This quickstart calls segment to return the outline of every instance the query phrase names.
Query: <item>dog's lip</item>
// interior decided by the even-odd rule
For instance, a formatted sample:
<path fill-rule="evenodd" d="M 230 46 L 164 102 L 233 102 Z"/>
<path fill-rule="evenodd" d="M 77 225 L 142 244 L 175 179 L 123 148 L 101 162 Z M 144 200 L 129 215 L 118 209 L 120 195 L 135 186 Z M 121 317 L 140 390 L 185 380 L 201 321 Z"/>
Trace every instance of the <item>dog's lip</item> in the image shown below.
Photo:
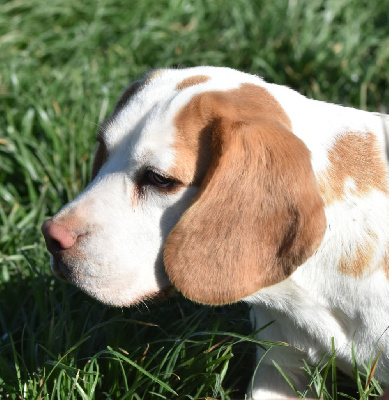
<path fill-rule="evenodd" d="M 92 297 L 105 304 L 108 304 L 112 306 L 125 307 L 129 307 L 145 301 L 152 301 L 161 302 L 172 296 L 176 291 L 175 287 L 170 283 L 164 285 L 158 290 L 140 295 L 138 299 L 132 300 L 127 304 L 125 300 L 119 304 L 104 301 L 100 295 L 89 287 L 89 283 L 86 287 L 84 282 L 91 282 L 87 278 L 93 278 L 93 276 L 83 276 L 83 278 L 79 277 L 77 273 L 75 277 L 75 272 L 71 265 L 68 264 L 67 261 L 60 257 L 51 255 L 51 269 L 56 278 L 66 283 L 74 285 Z M 104 288 L 102 288 L 104 293 Z"/>
<path fill-rule="evenodd" d="M 169 285 L 163 288 L 158 292 L 155 293 L 153 297 L 152 295 L 152 299 L 156 301 L 163 301 L 168 298 L 169 298 L 176 292 L 176 288 L 171 284 L 169 284 Z"/>
<path fill-rule="evenodd" d="M 69 268 L 66 263 L 54 257 L 53 258 L 51 268 L 55 276 L 61 280 L 68 283 L 70 282 L 69 275 Z"/>

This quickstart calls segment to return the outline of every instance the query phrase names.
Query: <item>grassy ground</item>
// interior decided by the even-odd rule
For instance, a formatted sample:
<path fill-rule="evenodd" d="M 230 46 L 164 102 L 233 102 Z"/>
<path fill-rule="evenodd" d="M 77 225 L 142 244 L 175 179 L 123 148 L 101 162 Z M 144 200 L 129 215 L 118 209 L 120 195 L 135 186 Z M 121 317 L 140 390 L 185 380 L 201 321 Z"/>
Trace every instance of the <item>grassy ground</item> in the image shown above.
<path fill-rule="evenodd" d="M 241 398 L 253 367 L 251 354 L 254 346 L 250 341 L 250 329 L 245 306 L 239 305 L 223 308 L 208 308 L 196 306 L 178 297 L 165 303 L 127 310 L 110 309 L 94 302 L 75 289 L 59 282 L 51 276 L 39 227 L 45 217 L 51 215 L 83 188 L 88 181 L 93 141 L 97 126 L 112 108 L 122 89 L 136 76 L 158 66 L 225 65 L 261 75 L 271 81 L 289 85 L 312 97 L 368 109 L 385 111 L 389 103 L 389 27 L 388 0 L 272 0 L 197 0 L 135 0 L 126 2 L 119 0 L 2 0 L 0 4 L 0 398 L 27 398 L 73 399 L 103 398 L 154 399 Z M 317 368 L 311 367 L 312 387 L 317 395 L 323 389 L 325 398 L 343 398 L 337 393 L 342 382 L 334 376 L 335 358 Z M 347 389 L 352 398 L 365 398 L 374 385 L 366 387 L 363 380 Z M 330 386 L 326 390 L 322 384 L 325 376 Z"/>

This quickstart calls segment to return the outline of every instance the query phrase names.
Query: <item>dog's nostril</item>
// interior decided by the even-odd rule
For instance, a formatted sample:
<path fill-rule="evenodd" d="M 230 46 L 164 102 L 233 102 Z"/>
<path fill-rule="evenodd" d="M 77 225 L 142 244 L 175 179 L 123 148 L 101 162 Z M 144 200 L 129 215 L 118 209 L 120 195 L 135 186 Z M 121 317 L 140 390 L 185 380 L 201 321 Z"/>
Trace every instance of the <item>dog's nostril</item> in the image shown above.
<path fill-rule="evenodd" d="M 45 238 L 46 244 L 48 250 L 53 253 L 71 248 L 77 240 L 78 235 L 72 230 L 56 222 L 49 218 L 42 226 L 42 232 Z"/>
<path fill-rule="evenodd" d="M 51 248 L 49 250 L 53 252 L 57 252 L 64 249 L 61 245 L 62 244 L 58 241 L 54 239 L 49 238 L 50 244 L 46 243 L 48 244 L 46 245 Z M 46 241 L 47 243 L 47 239 Z"/>

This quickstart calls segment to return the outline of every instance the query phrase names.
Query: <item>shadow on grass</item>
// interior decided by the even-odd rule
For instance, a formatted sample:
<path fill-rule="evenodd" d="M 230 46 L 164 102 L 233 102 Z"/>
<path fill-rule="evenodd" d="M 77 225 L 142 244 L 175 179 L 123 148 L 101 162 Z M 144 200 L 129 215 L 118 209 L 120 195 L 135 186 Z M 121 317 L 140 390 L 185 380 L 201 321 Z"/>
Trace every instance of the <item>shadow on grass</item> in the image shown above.
<path fill-rule="evenodd" d="M 0 385 L 3 389 L 2 396 L 19 394 L 29 398 L 55 394 L 85 393 L 105 398 L 129 397 L 150 399 L 153 392 L 157 398 L 185 398 L 194 397 L 243 398 L 253 367 L 254 345 L 247 342 L 237 343 L 236 339 L 217 332 L 229 332 L 248 335 L 250 331 L 247 306 L 243 304 L 214 308 L 195 305 L 177 294 L 163 302 L 146 304 L 128 309 L 109 308 L 98 303 L 71 286 L 58 281 L 51 274 L 39 273 L 34 276 L 24 276 L 16 275 L 1 287 L 0 322 L 4 333 L 0 339 Z M 169 395 L 169 390 L 161 386 L 160 380 L 179 395 Z"/>

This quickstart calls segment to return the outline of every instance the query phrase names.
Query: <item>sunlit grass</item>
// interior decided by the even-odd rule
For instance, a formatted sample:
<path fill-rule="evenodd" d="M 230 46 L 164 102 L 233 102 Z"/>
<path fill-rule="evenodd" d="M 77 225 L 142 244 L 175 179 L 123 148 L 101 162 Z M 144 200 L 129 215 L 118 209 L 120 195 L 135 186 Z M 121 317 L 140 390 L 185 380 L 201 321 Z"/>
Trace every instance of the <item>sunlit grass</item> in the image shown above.
<path fill-rule="evenodd" d="M 79 0 L 4 0 L 0 7 L 0 398 L 67 398 L 190 399 L 210 397 L 221 399 L 242 398 L 254 367 L 254 351 L 247 308 L 243 305 L 212 309 L 197 306 L 180 298 L 129 310 L 120 310 L 103 307 L 73 288 L 55 280 L 49 272 L 48 259 L 40 232 L 41 223 L 77 194 L 88 182 L 95 133 L 122 90 L 131 80 L 148 70 L 161 66 L 224 65 L 260 75 L 271 81 L 288 85 L 312 97 L 367 109 L 386 111 L 389 103 L 388 73 L 389 69 L 389 24 L 386 0 L 366 1 L 333 0 L 215 1 L 163 0 L 159 1 Z M 311 389 L 315 396 L 330 399 L 342 398 L 339 387 L 351 385 L 349 398 L 363 398 L 365 391 L 380 392 L 373 376 L 365 390 L 372 365 L 354 385 L 335 374 L 336 352 L 317 366 L 302 365 L 311 377 Z M 245 340 L 238 335 L 248 335 Z"/>

